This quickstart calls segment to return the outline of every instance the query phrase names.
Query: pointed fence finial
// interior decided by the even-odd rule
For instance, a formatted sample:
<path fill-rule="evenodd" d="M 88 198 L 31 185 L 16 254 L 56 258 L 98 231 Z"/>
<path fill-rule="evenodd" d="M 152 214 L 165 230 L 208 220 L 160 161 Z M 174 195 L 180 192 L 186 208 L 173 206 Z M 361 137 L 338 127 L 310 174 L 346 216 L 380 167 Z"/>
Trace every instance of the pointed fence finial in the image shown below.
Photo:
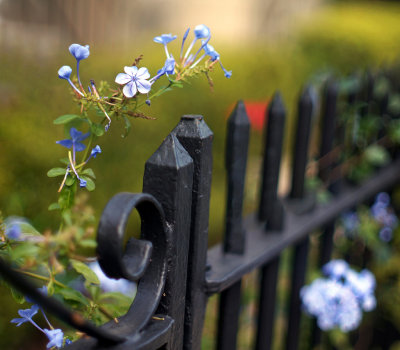
<path fill-rule="evenodd" d="M 282 228 L 283 213 L 283 209 L 281 204 L 278 200 L 277 196 L 279 176 L 284 130 L 286 111 L 280 93 L 276 92 L 268 109 L 266 117 L 267 119 L 265 124 L 266 130 L 264 131 L 265 139 L 264 159 L 263 163 L 262 182 L 261 197 L 258 216 L 260 221 L 267 221 L 267 227 L 274 230 Z"/>

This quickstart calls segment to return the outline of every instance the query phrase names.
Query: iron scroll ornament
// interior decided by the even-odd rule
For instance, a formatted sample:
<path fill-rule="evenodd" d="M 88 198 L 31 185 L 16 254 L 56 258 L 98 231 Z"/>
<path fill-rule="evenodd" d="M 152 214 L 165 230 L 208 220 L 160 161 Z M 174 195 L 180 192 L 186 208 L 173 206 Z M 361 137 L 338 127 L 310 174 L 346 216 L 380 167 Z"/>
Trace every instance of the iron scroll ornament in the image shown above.
<path fill-rule="evenodd" d="M 159 202 L 152 196 L 148 194 L 119 193 L 110 200 L 103 211 L 98 230 L 98 255 L 100 266 L 109 277 L 118 278 L 122 277 L 132 281 L 139 281 L 135 298 L 127 314 L 120 318 L 118 323 L 111 321 L 101 327 L 97 327 L 92 323 L 86 320 L 79 314 L 69 309 L 53 297 L 48 297 L 41 293 L 33 283 L 11 267 L 6 261 L 0 258 L 0 275 L 23 294 L 28 297 L 49 312 L 74 328 L 91 336 L 103 344 L 112 344 L 125 342 L 128 336 L 133 336 L 142 330 L 150 321 L 160 301 L 165 282 L 167 270 L 167 255 L 170 250 L 171 235 L 165 223 L 163 210 Z M 131 238 L 123 253 L 123 240 L 128 219 L 133 209 L 137 209 L 141 218 L 142 240 Z M 162 328 L 168 328 L 172 320 Z"/>
<path fill-rule="evenodd" d="M 99 224 L 97 240 L 98 245 L 97 250 L 99 264 L 106 275 L 111 278 L 123 278 L 133 281 L 138 281 L 136 296 L 127 313 L 119 319 L 119 323 L 111 322 L 105 325 L 105 329 L 118 329 L 118 335 L 128 336 L 141 331 L 149 322 L 157 309 L 162 295 L 167 273 L 167 261 L 169 249 L 171 242 L 171 234 L 166 225 L 163 210 L 159 202 L 151 194 L 136 194 L 123 192 L 116 195 L 108 202 L 104 210 Z M 123 243 L 129 216 L 135 208 L 141 217 L 141 239 L 130 238 L 124 250 Z"/>

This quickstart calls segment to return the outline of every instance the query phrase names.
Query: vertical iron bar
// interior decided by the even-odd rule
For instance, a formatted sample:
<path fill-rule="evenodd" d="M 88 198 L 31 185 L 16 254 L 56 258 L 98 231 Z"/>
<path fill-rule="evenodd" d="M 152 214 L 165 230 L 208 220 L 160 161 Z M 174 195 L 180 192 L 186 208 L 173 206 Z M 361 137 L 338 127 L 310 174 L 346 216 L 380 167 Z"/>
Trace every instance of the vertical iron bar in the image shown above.
<path fill-rule="evenodd" d="M 335 130 L 336 125 L 337 101 L 338 89 L 337 84 L 333 81 L 329 81 L 325 89 L 324 98 L 323 117 L 322 124 L 321 139 L 320 158 L 328 156 L 327 165 L 324 163 L 323 167 L 319 169 L 319 176 L 323 182 L 328 181 L 330 173 L 332 166 L 332 156 L 329 157 L 329 153 L 332 151 L 334 142 Z"/>
<path fill-rule="evenodd" d="M 322 114 L 323 118 L 322 122 L 321 141 L 320 158 L 324 157 L 332 151 L 334 145 L 334 141 L 336 122 L 337 107 L 338 87 L 335 81 L 329 81 L 324 92 L 324 105 Z M 322 238 L 320 242 L 320 251 L 319 262 L 321 266 L 330 260 L 333 248 L 333 236 L 335 228 L 335 222 L 333 221 L 325 226 L 322 234 Z M 328 160 L 330 164 L 319 170 L 319 176 L 323 182 L 328 181 L 331 168 L 332 168 L 332 160 Z M 320 330 L 314 321 L 312 332 L 312 341 L 314 346 L 320 343 L 322 335 Z M 331 185 L 331 190 L 333 190 Z"/>
<path fill-rule="evenodd" d="M 296 142 L 294 152 L 292 179 L 292 188 L 290 198 L 298 201 L 298 205 L 302 205 L 302 200 L 305 196 L 305 173 L 307 161 L 312 113 L 313 111 L 313 104 L 310 87 L 306 87 L 299 100 Z M 287 334 L 286 349 L 291 350 L 297 350 L 300 331 L 301 310 L 300 289 L 304 284 L 306 271 L 309 246 L 308 237 L 295 246 L 294 255 L 294 259 L 292 265 L 292 272 L 290 293 L 288 317 L 288 329 Z"/>
<path fill-rule="evenodd" d="M 300 289 L 304 284 L 306 272 L 309 247 L 309 242 L 308 237 L 295 246 L 292 266 L 292 270 L 290 294 L 288 317 L 289 317 L 286 341 L 286 350 L 294 350 L 298 349 L 300 332 L 301 310 Z"/>
<path fill-rule="evenodd" d="M 311 121 L 313 109 L 313 103 L 311 93 L 311 86 L 307 86 L 303 92 L 299 100 L 298 109 L 298 113 L 297 130 L 295 146 L 293 153 L 293 161 L 292 184 L 290 198 L 295 199 L 302 199 L 305 194 L 304 187 L 305 189 L 305 172 L 308 159 L 309 138 L 310 138 Z"/>
<path fill-rule="evenodd" d="M 228 121 L 228 130 L 226 146 L 226 162 L 228 189 L 225 233 L 224 246 L 225 253 L 232 253 L 243 254 L 245 247 L 245 234 L 242 223 L 242 212 L 245 180 L 250 128 L 250 123 L 246 112 L 244 103 L 240 101 L 233 112 Z"/>
<path fill-rule="evenodd" d="M 188 268 L 185 315 L 184 345 L 183 349 L 201 350 L 201 339 L 207 301 L 207 296 L 204 290 L 206 266 L 208 234 L 209 212 L 211 180 L 212 170 L 212 144 L 213 134 L 204 121 L 202 116 L 196 115 L 184 115 L 173 132 L 194 161 L 194 172 L 192 194 L 191 219 Z"/>
<path fill-rule="evenodd" d="M 267 112 L 266 129 L 264 132 L 265 138 L 264 159 L 263 166 L 262 179 L 261 198 L 259 208 L 258 217 L 260 221 L 267 221 L 267 229 L 278 230 L 282 229 L 283 213 L 283 209 L 281 204 L 277 198 L 279 176 L 282 148 L 282 143 L 284 131 L 285 116 L 286 114 L 282 99 L 279 93 L 275 93 Z"/>
<path fill-rule="evenodd" d="M 228 121 L 228 127 L 226 147 L 226 162 L 228 187 L 226 221 L 224 245 L 224 253 L 243 254 L 245 249 L 245 232 L 242 223 L 242 213 L 246 168 L 250 128 L 250 123 L 246 112 L 244 103 L 240 100 Z M 237 346 L 237 337 L 239 325 L 240 304 L 241 290 L 241 280 L 221 293 L 220 299 L 218 328 L 217 349 L 222 350 L 234 350 Z"/>
<path fill-rule="evenodd" d="M 258 316 L 256 340 L 255 350 L 267 350 L 271 349 L 273 335 L 275 314 L 276 294 L 276 287 L 279 268 L 280 257 L 278 256 L 262 268 L 261 278 L 260 299 L 258 310 Z"/>
<path fill-rule="evenodd" d="M 156 313 L 171 316 L 174 320 L 170 341 L 165 349 L 182 349 L 183 345 L 186 285 L 190 223 L 193 174 L 193 160 L 174 135 L 170 134 L 146 163 L 143 181 L 143 191 L 151 194 L 162 204 L 165 214 L 166 223 L 172 234 L 172 242 L 170 242 L 169 267 L 163 295 Z"/>
<path fill-rule="evenodd" d="M 241 303 L 240 301 L 241 297 L 241 288 L 242 282 L 241 280 L 222 292 L 220 296 L 217 343 L 217 350 L 235 350 L 237 347 L 237 338 L 239 326 L 239 319 Z"/>
<path fill-rule="evenodd" d="M 275 93 L 267 112 L 264 135 L 265 135 L 265 142 L 261 192 L 261 198 L 258 215 L 260 221 L 266 220 L 266 233 L 269 230 L 281 230 L 283 225 L 283 207 L 277 196 L 283 138 L 285 117 L 286 114 L 282 99 L 279 93 Z M 280 256 L 278 256 L 262 268 L 261 273 L 261 284 L 259 300 L 258 319 L 258 324 L 255 349 L 259 350 L 270 349 L 272 342 L 275 312 L 277 280 L 279 267 Z"/>

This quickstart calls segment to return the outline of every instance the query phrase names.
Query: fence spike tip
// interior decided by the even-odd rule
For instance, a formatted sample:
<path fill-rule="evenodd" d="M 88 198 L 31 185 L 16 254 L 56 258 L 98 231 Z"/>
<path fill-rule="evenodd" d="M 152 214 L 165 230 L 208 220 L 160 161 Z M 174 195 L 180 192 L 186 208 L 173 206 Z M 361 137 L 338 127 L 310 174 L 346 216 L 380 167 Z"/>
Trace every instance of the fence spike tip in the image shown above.
<path fill-rule="evenodd" d="M 236 105 L 233 111 L 228 119 L 228 123 L 233 123 L 237 125 L 250 125 L 250 121 L 249 120 L 244 102 L 241 100 L 239 100 Z"/>
<path fill-rule="evenodd" d="M 274 95 L 271 102 L 268 112 L 269 113 L 280 115 L 284 115 L 287 113 L 286 112 L 283 100 L 281 95 L 279 91 L 277 91 Z"/>

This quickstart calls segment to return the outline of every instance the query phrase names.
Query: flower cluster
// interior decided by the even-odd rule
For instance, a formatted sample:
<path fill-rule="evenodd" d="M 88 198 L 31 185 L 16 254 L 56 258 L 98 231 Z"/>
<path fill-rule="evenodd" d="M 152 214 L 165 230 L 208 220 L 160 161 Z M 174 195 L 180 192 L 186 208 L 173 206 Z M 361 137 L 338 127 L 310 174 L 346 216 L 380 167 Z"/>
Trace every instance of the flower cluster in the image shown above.
<path fill-rule="evenodd" d="M 92 158 L 96 158 L 97 154 L 101 153 L 101 149 L 99 145 L 97 145 L 92 149 L 90 154 L 87 158 L 77 165 L 76 160 L 76 152 L 80 152 L 85 150 L 86 145 L 81 142 L 82 141 L 89 137 L 90 133 L 83 134 L 83 133 L 74 128 L 70 128 L 70 137 L 72 138 L 58 141 L 55 142 L 69 149 L 72 149 L 72 152 L 68 152 L 69 163 L 66 170 L 63 181 L 59 190 L 60 192 L 65 183 L 69 174 L 73 173 L 79 181 L 81 187 L 87 187 L 87 183 L 91 180 L 84 175 L 79 176 L 79 169 L 82 169 L 88 162 Z"/>
<path fill-rule="evenodd" d="M 64 335 L 61 329 L 55 329 L 51 324 L 45 314 L 42 308 L 35 304 L 34 304 L 28 309 L 22 309 L 18 310 L 19 318 L 15 318 L 11 320 L 11 323 L 15 323 L 17 327 L 21 326 L 24 323 L 28 322 L 30 323 L 39 330 L 46 335 L 49 341 L 47 345 L 47 349 L 54 348 L 52 347 L 60 348 L 63 346 L 64 340 Z M 50 329 L 42 328 L 32 319 L 37 314 L 39 310 L 40 310 L 44 318 Z M 47 289 L 45 286 L 39 289 L 41 292 L 47 295 Z M 65 339 L 65 345 L 70 343 L 70 339 Z"/>
<path fill-rule="evenodd" d="M 358 273 L 349 267 L 349 266 L 344 260 L 333 260 L 323 266 L 323 273 L 328 278 L 318 278 L 308 286 L 304 286 L 301 290 L 300 295 L 304 308 L 307 313 L 316 317 L 318 326 L 325 331 L 337 328 L 344 332 L 348 332 L 357 328 L 362 320 L 362 311 L 370 311 L 374 309 L 376 305 L 376 301 L 374 293 L 376 283 L 374 275 L 370 271 L 365 269 Z"/>
<path fill-rule="evenodd" d="M 362 236 L 364 232 L 360 232 L 365 228 L 362 221 L 366 219 L 373 220 L 372 225 L 370 221 L 366 223 L 369 227 L 374 226 L 379 231 L 378 235 L 380 240 L 385 243 L 390 242 L 393 236 L 393 232 L 396 228 L 398 224 L 398 219 L 394 212 L 393 208 L 390 205 L 390 197 L 386 192 L 382 192 L 377 195 L 373 204 L 369 210 L 363 215 L 355 211 L 351 211 L 343 213 L 341 219 L 344 231 L 347 237 L 354 238 L 359 234 L 358 236 Z"/>
<path fill-rule="evenodd" d="M 58 118 L 53 123 L 64 125 L 71 138 L 56 142 L 69 149 L 66 169 L 56 168 L 49 171 L 48 176 L 64 176 L 59 188 L 59 192 L 68 187 L 64 192 L 65 198 L 70 198 L 76 183 L 90 191 L 94 189 L 93 171 L 84 168 L 90 159 L 102 151 L 99 145 L 93 148 L 88 155 L 88 151 L 95 140 L 109 130 L 112 119 L 119 117 L 125 122 L 125 136 L 131 128 L 130 117 L 153 119 L 140 110 L 141 106 L 151 105 L 151 100 L 176 87 L 183 87 L 182 82 L 203 72 L 211 83 L 208 73 L 212 70 L 215 63 L 219 62 L 227 78 L 231 77 L 232 72 L 225 69 L 220 61 L 220 55 L 209 43 L 211 36 L 211 30 L 206 26 L 202 24 L 194 28 L 194 37 L 184 54 L 185 43 L 191 29 L 187 29 L 182 40 L 180 56 L 177 62 L 168 49 L 168 44 L 178 37 L 174 34 L 163 34 L 154 38 L 155 42 L 163 45 L 165 50 L 166 58 L 164 65 L 152 77 L 147 67 L 139 67 L 142 56 L 136 59 L 131 66 L 124 66 L 124 72 L 117 74 L 115 80 L 122 88 L 113 89 L 105 82 L 101 81 L 98 87 L 92 79 L 86 91 L 81 81 L 79 69 L 81 61 L 88 58 L 90 54 L 89 46 L 75 43 L 69 46 L 69 51 L 76 61 L 76 78 L 71 79 L 72 67 L 65 65 L 58 70 L 58 77 L 65 80 L 72 86 L 75 98 L 80 107 L 80 115 L 67 114 Z M 65 205 L 69 200 L 60 200 L 52 205 L 52 209 L 69 209 Z M 162 76 L 166 76 L 168 80 L 168 85 L 155 89 L 154 85 Z M 89 131 L 85 133 L 77 129 L 77 125 L 89 125 Z M 86 151 L 81 160 L 77 163 L 76 152 Z M 99 115 L 104 117 L 100 124 L 96 119 Z M 87 147 L 82 141 L 89 138 Z M 95 116 L 90 115 L 91 110 L 96 111 Z M 204 60 L 204 66 L 200 67 L 200 62 Z M 145 94 L 145 99 L 139 100 Z M 192 52 L 196 47 L 196 52 Z M 170 78 L 175 75 L 174 79 Z"/>
<path fill-rule="evenodd" d="M 133 98 L 138 92 L 142 94 L 147 94 L 151 91 L 152 86 L 161 76 L 165 75 L 169 78 L 171 82 L 176 82 L 194 74 L 194 68 L 208 55 L 211 63 L 208 67 L 206 66 L 204 72 L 210 70 L 215 61 L 219 63 L 224 72 L 225 77 L 230 78 L 233 73 L 225 69 L 220 60 L 220 55 L 209 43 L 211 36 L 211 30 L 206 26 L 202 24 L 194 27 L 194 37 L 192 41 L 189 45 L 184 56 L 183 54 L 185 43 L 191 28 L 187 28 L 182 40 L 179 61 L 177 62 L 172 54 L 170 54 L 167 45 L 178 37 L 176 35 L 168 34 L 163 34 L 154 38 L 154 42 L 162 44 L 164 47 L 166 59 L 163 67 L 156 72 L 158 73 L 151 78 L 147 68 L 143 67 L 138 69 L 136 66 L 126 66 L 124 69 L 125 73 L 120 73 L 115 77 L 115 82 L 121 85 L 125 85 L 123 89 L 123 93 L 126 98 Z M 198 49 L 194 54 L 192 51 L 198 41 L 202 41 Z M 175 74 L 178 76 L 173 81 L 169 76 Z M 146 99 L 146 103 L 149 104 L 150 99 Z"/>
<path fill-rule="evenodd" d="M 377 195 L 374 203 L 371 208 L 371 214 L 374 219 L 379 223 L 381 227 L 379 232 L 379 236 L 382 241 L 387 242 L 391 241 L 393 234 L 393 230 L 397 227 L 398 223 L 398 219 L 393 210 L 390 206 L 390 196 L 386 193 L 382 192 Z"/>

